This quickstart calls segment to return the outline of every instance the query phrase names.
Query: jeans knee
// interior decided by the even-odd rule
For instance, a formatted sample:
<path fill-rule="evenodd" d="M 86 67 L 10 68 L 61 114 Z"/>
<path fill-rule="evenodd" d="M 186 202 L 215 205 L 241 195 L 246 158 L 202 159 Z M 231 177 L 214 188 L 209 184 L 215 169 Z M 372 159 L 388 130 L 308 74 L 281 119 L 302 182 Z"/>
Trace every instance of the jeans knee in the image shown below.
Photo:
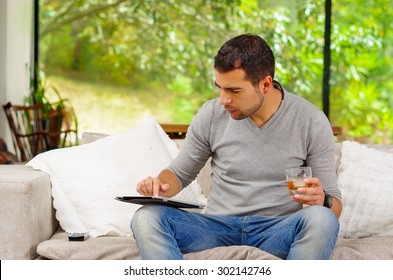
<path fill-rule="evenodd" d="M 162 211 L 159 209 L 162 207 L 155 205 L 146 205 L 140 208 L 135 212 L 131 222 L 131 229 L 134 235 L 140 235 L 138 234 L 144 235 L 150 233 L 151 231 L 160 220 L 162 218 L 160 218 Z"/>
<path fill-rule="evenodd" d="M 325 207 L 321 206 L 311 206 L 313 207 L 308 207 L 304 209 L 304 214 L 303 218 L 310 228 L 311 227 L 315 231 L 325 234 L 330 233 L 337 236 L 339 229 L 339 224 L 338 220 L 334 214 L 331 210 Z"/>
<path fill-rule="evenodd" d="M 289 259 L 329 259 L 331 253 L 337 240 L 339 229 L 339 223 L 333 212 L 328 208 L 321 206 L 311 206 L 301 210 L 296 214 L 300 216 L 295 217 L 297 221 L 296 226 L 296 236 L 287 257 Z"/>
<path fill-rule="evenodd" d="M 178 210 L 176 208 L 158 205 L 150 204 L 137 209 L 131 222 L 131 228 L 139 250 L 142 259 L 181 259 L 182 255 L 175 240 L 173 230 L 171 226 L 171 220 Z"/>

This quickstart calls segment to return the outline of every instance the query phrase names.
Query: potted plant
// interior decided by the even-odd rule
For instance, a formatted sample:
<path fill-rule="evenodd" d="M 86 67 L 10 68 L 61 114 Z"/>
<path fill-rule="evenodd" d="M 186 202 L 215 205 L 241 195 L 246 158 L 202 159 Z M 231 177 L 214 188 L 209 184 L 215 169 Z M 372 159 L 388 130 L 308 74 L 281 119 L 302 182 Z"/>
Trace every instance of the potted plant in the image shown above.
<path fill-rule="evenodd" d="M 78 144 L 78 139 L 77 135 L 78 131 L 78 122 L 72 105 L 70 101 L 62 97 L 56 87 L 48 83 L 45 77 L 45 73 L 37 69 L 35 70 L 36 80 L 34 84 L 34 78 L 31 79 L 31 96 L 26 98 L 26 104 L 42 104 L 44 112 L 44 121 L 43 126 L 48 132 L 48 148 L 51 149 L 60 147 L 65 145 L 65 139 L 63 139 L 63 143 L 61 145 L 61 137 L 63 132 L 66 135 L 71 132 L 75 132 L 75 144 Z"/>

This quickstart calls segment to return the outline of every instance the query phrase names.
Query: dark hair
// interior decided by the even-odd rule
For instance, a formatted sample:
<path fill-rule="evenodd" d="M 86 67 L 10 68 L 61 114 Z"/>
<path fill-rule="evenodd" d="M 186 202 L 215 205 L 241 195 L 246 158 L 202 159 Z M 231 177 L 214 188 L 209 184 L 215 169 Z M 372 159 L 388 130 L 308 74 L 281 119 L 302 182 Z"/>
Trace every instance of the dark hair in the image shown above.
<path fill-rule="evenodd" d="M 256 35 L 250 34 L 244 34 L 233 38 L 226 42 L 218 51 L 214 59 L 214 67 L 217 71 L 225 73 L 237 69 L 243 69 L 245 72 L 248 80 L 256 87 L 263 78 L 269 75 L 274 79 L 275 66 L 275 62 L 273 53 L 271 49 L 264 39 Z"/>

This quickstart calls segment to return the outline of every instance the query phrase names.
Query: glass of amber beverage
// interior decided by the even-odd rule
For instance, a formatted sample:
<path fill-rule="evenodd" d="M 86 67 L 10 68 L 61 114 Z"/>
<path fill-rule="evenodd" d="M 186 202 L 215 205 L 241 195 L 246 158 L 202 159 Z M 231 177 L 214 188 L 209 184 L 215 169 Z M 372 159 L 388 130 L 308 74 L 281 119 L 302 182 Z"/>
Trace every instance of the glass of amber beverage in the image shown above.
<path fill-rule="evenodd" d="M 311 167 L 296 167 L 294 168 L 287 169 L 285 170 L 286 174 L 286 177 L 288 189 L 291 196 L 293 196 L 297 193 L 297 189 L 307 187 L 305 182 L 304 181 L 305 178 L 311 178 L 312 174 Z"/>

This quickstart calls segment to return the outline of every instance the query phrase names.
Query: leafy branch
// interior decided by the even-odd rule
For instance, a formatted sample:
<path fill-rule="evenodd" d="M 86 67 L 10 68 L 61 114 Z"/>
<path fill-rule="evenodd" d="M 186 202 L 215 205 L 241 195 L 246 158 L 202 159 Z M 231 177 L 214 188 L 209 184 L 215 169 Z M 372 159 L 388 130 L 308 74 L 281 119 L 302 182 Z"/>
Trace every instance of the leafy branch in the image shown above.
<path fill-rule="evenodd" d="M 42 25 L 43 27 L 39 34 L 41 38 L 50 33 L 60 28 L 65 25 L 83 18 L 87 17 L 91 15 L 97 14 L 102 11 L 116 6 L 120 4 L 130 0 L 118 0 L 117 2 L 99 5 L 94 6 L 87 9 L 88 10 L 75 11 L 75 5 L 73 1 L 68 1 L 66 5 L 64 6 L 63 11 L 58 13 L 51 21 L 47 23 Z"/>

